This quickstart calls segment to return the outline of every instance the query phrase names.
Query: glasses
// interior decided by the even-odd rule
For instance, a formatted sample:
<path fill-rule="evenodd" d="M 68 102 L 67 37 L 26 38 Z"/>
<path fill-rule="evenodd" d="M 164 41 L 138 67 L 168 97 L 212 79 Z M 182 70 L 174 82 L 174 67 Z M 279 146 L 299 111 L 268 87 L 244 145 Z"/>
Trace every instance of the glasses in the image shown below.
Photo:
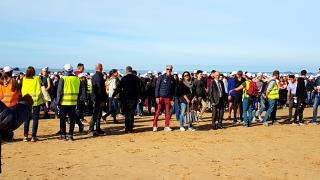
<path fill-rule="evenodd" d="M 185 75 L 183 76 L 185 77 L 189 77 L 191 75 L 187 74 Z"/>
<path fill-rule="evenodd" d="M 171 69 L 167 69 L 165 70 L 172 71 L 172 69 Z"/>

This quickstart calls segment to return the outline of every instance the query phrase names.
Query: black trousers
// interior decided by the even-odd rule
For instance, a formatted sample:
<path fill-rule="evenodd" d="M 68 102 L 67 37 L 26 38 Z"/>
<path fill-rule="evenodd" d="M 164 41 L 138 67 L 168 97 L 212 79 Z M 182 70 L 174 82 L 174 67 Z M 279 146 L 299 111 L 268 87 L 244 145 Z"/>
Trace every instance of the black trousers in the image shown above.
<path fill-rule="evenodd" d="M 93 113 L 92 118 L 90 122 L 89 131 L 94 131 L 94 127 L 96 124 L 96 131 L 100 131 L 101 130 L 100 125 L 100 123 L 102 115 L 102 108 L 104 107 L 101 107 L 101 103 L 99 102 L 94 102 L 93 109 Z"/>
<path fill-rule="evenodd" d="M 298 98 L 297 101 L 297 107 L 295 111 L 294 118 L 294 122 L 297 123 L 302 123 L 303 121 L 303 115 L 304 109 L 306 105 L 306 99 L 304 99 Z M 296 119 L 299 118 L 298 120 Z"/>
<path fill-rule="evenodd" d="M 243 108 L 242 95 L 238 95 L 238 94 L 233 98 L 235 98 L 234 103 L 234 112 L 237 113 L 237 110 L 239 106 L 240 108 L 240 119 L 242 122 L 243 118 Z"/>
<path fill-rule="evenodd" d="M 76 107 L 75 105 L 69 106 L 61 105 L 60 108 L 60 125 L 61 135 L 65 136 L 66 134 L 66 119 L 67 115 L 68 115 L 70 119 L 70 123 L 69 134 L 71 136 L 73 136 L 75 124 L 76 118 L 77 120 L 76 111 Z"/>
<path fill-rule="evenodd" d="M 222 122 L 224 113 L 223 98 L 220 98 L 219 103 L 215 105 L 212 106 L 212 125 L 215 126 L 217 121 L 218 121 L 219 124 L 222 125 Z"/>
<path fill-rule="evenodd" d="M 137 100 L 132 100 L 126 99 L 128 100 L 124 100 L 123 103 L 125 118 L 125 131 L 128 132 L 132 132 L 134 127 L 134 117 L 137 105 Z"/>

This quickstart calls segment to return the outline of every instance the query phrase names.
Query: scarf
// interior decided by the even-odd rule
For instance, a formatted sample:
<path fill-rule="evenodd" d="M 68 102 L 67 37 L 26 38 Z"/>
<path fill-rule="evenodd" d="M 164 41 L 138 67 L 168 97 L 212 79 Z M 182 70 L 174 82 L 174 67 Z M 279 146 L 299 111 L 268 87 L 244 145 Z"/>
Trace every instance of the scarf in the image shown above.
<path fill-rule="evenodd" d="M 193 82 L 191 80 L 189 81 L 183 81 L 184 85 L 189 88 L 190 92 L 192 93 Z"/>

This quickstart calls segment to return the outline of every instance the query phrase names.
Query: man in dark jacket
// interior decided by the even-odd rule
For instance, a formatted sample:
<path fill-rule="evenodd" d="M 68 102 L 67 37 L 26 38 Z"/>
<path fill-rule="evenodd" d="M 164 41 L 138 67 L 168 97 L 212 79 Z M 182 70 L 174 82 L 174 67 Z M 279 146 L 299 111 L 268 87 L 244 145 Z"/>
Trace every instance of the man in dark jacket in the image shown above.
<path fill-rule="evenodd" d="M 197 108 L 201 109 L 200 110 L 199 119 L 202 120 L 202 117 L 206 110 L 208 105 L 207 102 L 207 90 L 205 86 L 203 74 L 203 71 L 199 70 L 197 72 L 197 79 L 195 79 L 193 85 L 194 83 L 195 97 L 197 101 Z"/>
<path fill-rule="evenodd" d="M 112 96 L 113 98 L 120 93 L 120 98 L 123 105 L 125 116 L 125 133 L 133 133 L 134 123 L 134 118 L 135 112 L 137 105 L 138 100 L 141 96 L 141 81 L 137 76 L 132 73 L 132 68 L 133 67 L 130 66 L 126 67 L 126 73 L 127 75 L 122 78 L 119 83 Z"/>
<path fill-rule="evenodd" d="M 92 92 L 91 97 L 94 104 L 94 106 L 93 115 L 90 123 L 89 132 L 90 135 L 101 135 L 106 133 L 100 129 L 100 122 L 102 115 L 102 109 L 106 104 L 107 96 L 105 84 L 105 81 L 103 77 L 103 67 L 100 63 L 96 65 L 96 72 L 92 78 Z M 96 124 L 96 130 L 94 133 L 94 127 Z"/>
<path fill-rule="evenodd" d="M 294 116 L 294 124 L 298 124 L 299 123 L 300 125 L 304 125 L 303 122 L 303 113 L 306 103 L 307 96 L 306 81 L 307 77 L 306 79 L 307 72 L 306 70 L 302 70 L 301 73 L 301 77 L 298 78 L 297 81 L 296 98 L 297 96 L 297 107 Z M 299 118 L 299 120 L 296 119 Z"/>
<path fill-rule="evenodd" d="M 171 74 L 173 69 L 172 65 L 167 65 L 166 68 L 166 72 L 165 74 L 160 76 L 157 80 L 155 91 L 156 102 L 157 104 L 157 109 L 154 117 L 153 126 L 153 131 L 156 132 L 158 127 L 158 121 L 162 107 L 162 103 L 165 103 L 165 109 L 166 113 L 165 118 L 165 126 L 164 131 L 171 131 L 173 130 L 169 127 L 170 119 L 170 104 L 172 105 L 174 104 L 173 99 L 175 87 L 175 81 L 172 75 Z"/>
<path fill-rule="evenodd" d="M 222 81 L 219 80 L 220 74 L 219 72 L 215 72 L 214 75 L 215 80 L 212 80 L 211 85 L 209 88 L 209 97 L 211 101 L 212 107 L 212 125 L 214 130 L 219 129 L 223 129 L 222 123 L 224 112 L 224 106 L 223 102 L 225 91 L 224 85 Z M 218 125 L 217 123 L 218 120 Z"/>
<path fill-rule="evenodd" d="M 79 94 L 79 98 L 78 100 L 76 112 L 78 121 L 80 121 L 84 119 L 84 113 L 87 102 L 87 82 L 85 74 L 81 73 L 77 75 L 79 76 L 80 82 L 81 94 Z M 83 126 L 79 126 L 79 132 L 82 132 L 83 130 Z"/>
<path fill-rule="evenodd" d="M 313 117 L 311 123 L 315 125 L 318 125 L 317 120 L 318 111 L 318 107 L 320 102 L 320 76 L 317 76 L 317 78 L 314 85 L 315 93 L 314 103 L 313 108 Z"/>

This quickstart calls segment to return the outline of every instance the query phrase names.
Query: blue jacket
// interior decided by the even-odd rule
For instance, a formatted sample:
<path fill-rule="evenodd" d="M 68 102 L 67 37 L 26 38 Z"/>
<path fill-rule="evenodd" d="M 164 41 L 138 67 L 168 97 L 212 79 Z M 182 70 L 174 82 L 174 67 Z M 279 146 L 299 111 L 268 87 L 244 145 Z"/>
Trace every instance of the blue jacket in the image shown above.
<path fill-rule="evenodd" d="M 162 97 L 165 98 L 170 98 L 172 99 L 174 95 L 175 86 L 175 82 L 173 77 L 172 75 L 168 77 L 165 75 L 161 75 L 157 80 L 157 81 L 155 89 L 155 97 L 158 98 Z"/>
<path fill-rule="evenodd" d="M 235 89 L 235 82 L 234 78 L 232 78 L 228 80 L 228 96 L 230 96 L 235 97 L 236 95 L 236 93 L 230 93 L 231 90 Z"/>
<path fill-rule="evenodd" d="M 320 86 L 320 76 L 318 77 L 317 77 L 315 85 L 318 86 Z"/>

